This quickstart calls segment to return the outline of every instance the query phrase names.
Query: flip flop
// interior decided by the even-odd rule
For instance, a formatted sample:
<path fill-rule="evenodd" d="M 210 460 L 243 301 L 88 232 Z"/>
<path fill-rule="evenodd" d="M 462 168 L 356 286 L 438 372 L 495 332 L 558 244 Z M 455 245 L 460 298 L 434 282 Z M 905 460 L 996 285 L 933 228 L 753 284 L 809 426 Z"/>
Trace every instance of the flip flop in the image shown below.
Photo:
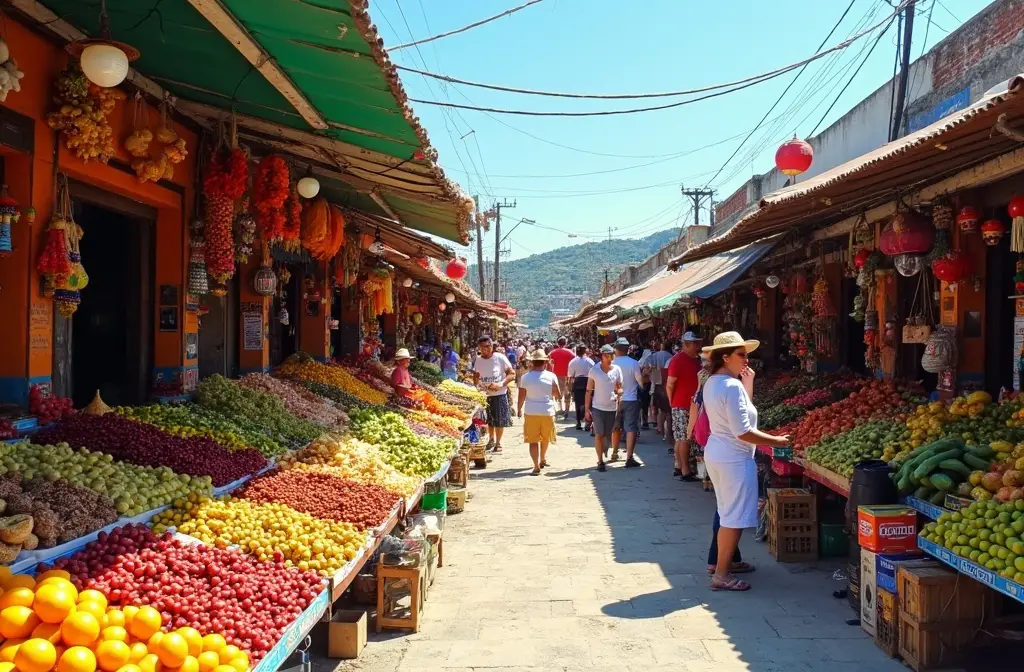
<path fill-rule="evenodd" d="M 740 562 L 738 563 L 733 563 L 730 569 L 730 574 L 739 574 L 752 573 L 756 571 L 756 566 L 746 562 Z M 707 570 L 708 575 L 711 576 L 715 573 L 716 567 L 714 566 L 709 566 Z"/>
<path fill-rule="evenodd" d="M 743 592 L 751 589 L 750 584 L 736 577 L 732 577 L 725 581 L 716 581 L 716 578 L 712 577 L 709 587 L 711 591 Z"/>

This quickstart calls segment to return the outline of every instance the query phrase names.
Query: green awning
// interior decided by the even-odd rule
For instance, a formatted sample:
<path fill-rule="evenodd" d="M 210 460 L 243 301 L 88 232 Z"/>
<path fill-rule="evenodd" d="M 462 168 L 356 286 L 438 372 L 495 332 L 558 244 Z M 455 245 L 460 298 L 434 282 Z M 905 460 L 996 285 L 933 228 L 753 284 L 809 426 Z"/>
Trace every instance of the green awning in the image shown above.
<path fill-rule="evenodd" d="M 142 51 L 133 68 L 179 98 L 182 112 L 214 119 L 234 110 L 248 141 L 271 140 L 270 146 L 314 162 L 338 177 L 325 193 L 331 198 L 378 215 L 397 216 L 405 225 L 462 243 L 468 240 L 469 201 L 435 164 L 427 135 L 406 103 L 406 95 L 369 19 L 364 0 L 106 0 L 112 35 Z M 98 3 L 79 0 L 42 0 L 43 5 L 77 29 L 92 37 L 98 33 Z M 251 53 L 262 53 L 255 66 L 227 36 L 239 33 Z M 283 75 L 275 85 L 266 70 L 268 64 Z M 298 94 L 299 104 L 282 94 L 281 84 Z M 271 123 L 293 133 L 275 133 Z M 322 121 L 319 128 L 307 119 L 311 115 Z M 366 195 L 372 191 L 384 204 Z"/>

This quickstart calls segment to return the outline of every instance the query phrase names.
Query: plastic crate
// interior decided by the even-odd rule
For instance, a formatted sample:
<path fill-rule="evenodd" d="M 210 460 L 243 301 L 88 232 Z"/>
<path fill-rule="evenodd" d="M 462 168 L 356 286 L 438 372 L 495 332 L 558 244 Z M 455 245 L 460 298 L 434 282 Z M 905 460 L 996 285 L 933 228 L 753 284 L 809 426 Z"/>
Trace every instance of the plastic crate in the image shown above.
<path fill-rule="evenodd" d="M 771 556 L 778 562 L 806 562 L 818 560 L 818 532 L 817 525 L 812 521 L 780 522 L 769 520 L 769 544 Z"/>
<path fill-rule="evenodd" d="M 846 533 L 844 523 L 831 524 L 825 523 L 819 523 L 819 544 L 820 552 L 822 557 L 844 557 L 848 555 L 849 551 L 849 539 Z"/>
<path fill-rule="evenodd" d="M 447 511 L 447 489 L 440 492 L 428 494 L 426 493 L 422 495 L 420 506 L 421 510 L 436 510 Z"/>
<path fill-rule="evenodd" d="M 768 489 L 769 509 L 769 519 L 778 522 L 809 521 L 816 521 L 816 496 L 804 489 Z"/>

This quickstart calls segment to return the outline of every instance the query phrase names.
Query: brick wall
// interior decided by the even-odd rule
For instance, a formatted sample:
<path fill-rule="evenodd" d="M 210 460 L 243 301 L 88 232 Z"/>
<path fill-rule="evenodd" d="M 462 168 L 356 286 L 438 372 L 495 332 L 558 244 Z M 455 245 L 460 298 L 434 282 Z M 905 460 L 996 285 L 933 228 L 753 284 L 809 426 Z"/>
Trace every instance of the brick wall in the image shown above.
<path fill-rule="evenodd" d="M 715 206 L 715 221 L 720 222 L 726 219 L 730 216 L 743 210 L 748 204 L 748 190 L 746 183 L 738 189 L 728 198 Z"/>
<path fill-rule="evenodd" d="M 1014 41 L 1024 27 L 1024 0 L 1003 0 L 936 47 L 934 57 L 932 72 L 932 87 L 937 90 L 963 77 L 967 71 L 975 66 L 992 52 Z"/>

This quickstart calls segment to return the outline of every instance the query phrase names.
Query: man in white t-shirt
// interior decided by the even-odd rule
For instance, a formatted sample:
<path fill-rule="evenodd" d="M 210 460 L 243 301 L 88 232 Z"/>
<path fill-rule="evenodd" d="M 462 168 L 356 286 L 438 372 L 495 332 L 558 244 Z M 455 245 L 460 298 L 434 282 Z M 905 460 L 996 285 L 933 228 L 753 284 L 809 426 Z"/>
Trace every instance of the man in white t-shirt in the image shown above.
<path fill-rule="evenodd" d="M 645 363 L 650 379 L 653 385 L 652 398 L 652 405 L 655 410 L 655 419 L 656 432 L 663 435 L 667 441 L 672 441 L 671 408 L 665 389 L 667 378 L 667 369 L 672 357 L 672 341 L 666 341 L 663 348 L 659 343 L 652 343 L 654 350 Z"/>
<path fill-rule="evenodd" d="M 496 452 L 501 452 L 502 448 L 501 444 L 504 428 L 512 425 L 508 386 L 515 378 L 515 371 L 507 357 L 503 354 L 495 351 L 492 339 L 488 336 L 483 336 L 478 341 L 479 355 L 473 364 L 474 384 L 487 395 L 487 419 L 489 440 L 486 449 L 492 449 Z"/>
<path fill-rule="evenodd" d="M 620 337 L 615 343 L 614 348 L 616 355 L 612 363 L 622 370 L 622 393 L 620 406 L 612 439 L 612 454 L 611 461 L 616 461 L 622 433 L 626 433 L 626 457 L 625 468 L 641 467 L 643 463 L 635 459 L 635 448 L 640 426 L 640 405 L 638 393 L 644 379 L 638 361 L 627 355 L 630 345 L 627 339 Z"/>
<path fill-rule="evenodd" d="M 623 378 L 621 369 L 612 363 L 614 351 L 610 345 L 603 345 L 600 350 L 600 362 L 591 368 L 588 375 L 585 403 L 587 423 L 592 423 L 595 437 L 595 448 L 598 460 L 597 471 L 606 472 L 604 458 L 613 435 L 619 401 L 622 394 L 622 382 Z"/>

